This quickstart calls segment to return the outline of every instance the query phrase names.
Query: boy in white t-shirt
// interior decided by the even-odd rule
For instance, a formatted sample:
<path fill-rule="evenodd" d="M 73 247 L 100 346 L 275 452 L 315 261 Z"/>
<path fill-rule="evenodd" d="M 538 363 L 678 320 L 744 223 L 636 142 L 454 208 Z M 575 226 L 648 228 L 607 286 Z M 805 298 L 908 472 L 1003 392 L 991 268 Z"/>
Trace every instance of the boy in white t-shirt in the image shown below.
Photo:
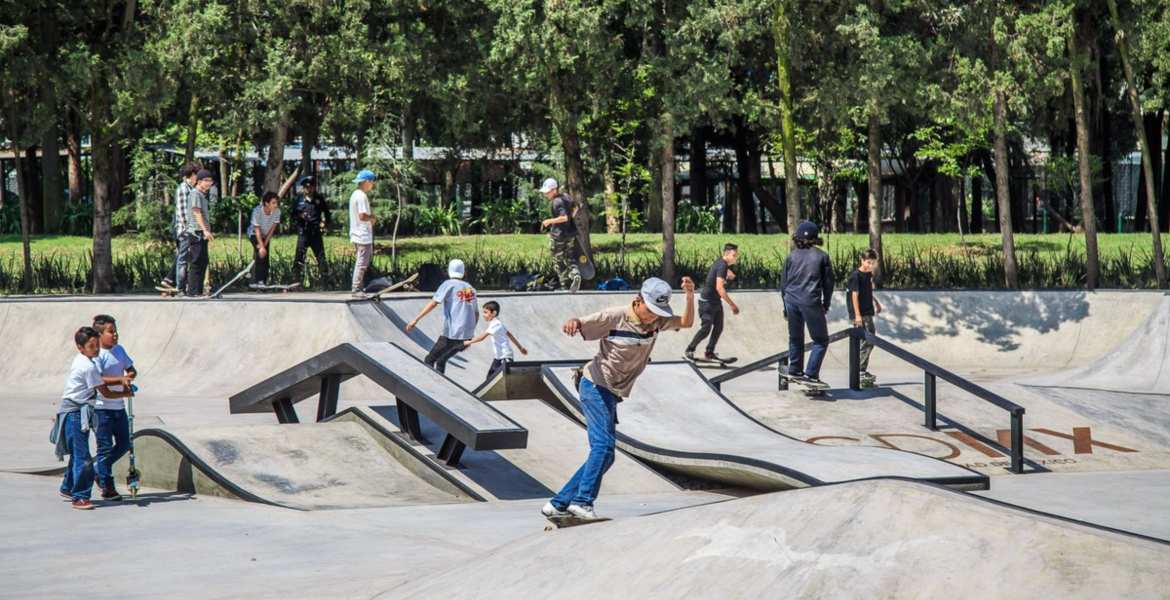
<path fill-rule="evenodd" d="M 464 342 L 465 347 L 469 347 L 473 344 L 481 342 L 490 336 L 492 341 L 494 357 L 487 374 L 486 380 L 490 380 L 499 370 L 503 369 L 506 363 L 515 359 L 510 345 L 514 344 L 522 355 L 528 355 L 527 351 L 499 319 L 500 305 L 495 301 L 488 301 L 483 306 L 482 315 L 487 324 L 486 331 L 471 339 Z"/>
<path fill-rule="evenodd" d="M 355 265 L 352 278 L 351 293 L 354 297 L 363 297 L 363 283 L 365 274 L 371 262 L 373 251 L 373 227 L 376 220 L 371 208 L 367 194 L 373 189 L 376 178 L 375 174 L 368 170 L 361 170 L 353 181 L 358 186 L 351 195 L 349 205 L 349 219 L 350 239 L 355 248 Z"/>
<path fill-rule="evenodd" d="M 130 436 L 128 417 L 122 397 L 110 398 L 99 392 L 95 406 L 97 448 L 95 466 L 101 498 L 105 500 L 119 501 L 123 498 L 116 490 L 111 467 L 129 450 Z M 99 353 L 96 362 L 104 383 L 114 392 L 123 392 L 127 390 L 121 384 L 127 379 L 133 380 L 137 375 L 133 361 L 119 342 L 119 336 L 115 319 L 109 315 L 102 314 L 94 317 L 93 328 L 99 332 Z"/>
<path fill-rule="evenodd" d="M 78 354 L 73 358 L 64 386 L 63 397 L 56 418 L 56 426 L 51 440 L 57 445 L 57 454 L 60 459 L 67 453 L 70 457 L 59 492 L 61 497 L 71 500 L 73 509 L 88 510 L 93 508 L 90 498 L 94 481 L 94 472 L 89 451 L 89 432 L 91 428 L 93 405 L 97 392 L 108 398 L 120 398 L 128 396 L 129 392 L 114 392 L 104 383 L 95 360 L 100 350 L 98 332 L 91 327 L 82 327 L 73 335 Z M 125 378 L 122 383 L 129 386 L 129 378 Z"/>

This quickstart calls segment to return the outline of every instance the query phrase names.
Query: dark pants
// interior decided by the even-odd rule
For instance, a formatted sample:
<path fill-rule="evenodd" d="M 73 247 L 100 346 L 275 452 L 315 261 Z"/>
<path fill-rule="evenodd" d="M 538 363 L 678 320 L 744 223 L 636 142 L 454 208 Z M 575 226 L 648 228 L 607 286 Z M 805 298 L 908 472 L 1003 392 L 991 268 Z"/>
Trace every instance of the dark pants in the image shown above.
<path fill-rule="evenodd" d="M 70 456 L 60 488 L 61 493 L 70 495 L 74 500 L 82 499 L 88 500 L 91 496 L 94 479 L 94 471 L 89 449 L 89 432 L 81 430 L 82 420 L 80 411 L 73 411 L 64 416 L 64 424 L 61 435 L 66 436 L 67 444 L 70 451 Z"/>
<path fill-rule="evenodd" d="M 492 379 L 497 373 L 505 369 L 506 364 L 512 361 L 512 359 L 504 358 L 506 359 L 493 359 L 486 376 L 485 382 Z"/>
<path fill-rule="evenodd" d="M 464 344 L 465 340 L 454 340 L 441 335 L 424 359 L 424 363 L 428 364 L 441 373 L 445 373 L 445 367 L 448 360 L 458 353 L 465 349 Z"/>
<path fill-rule="evenodd" d="M 186 289 L 188 296 L 201 296 L 203 292 L 203 284 L 209 261 L 208 253 L 209 249 L 207 240 L 191 234 L 185 234 L 188 238 L 187 275 Z"/>
<path fill-rule="evenodd" d="M 313 253 L 318 266 L 318 270 L 321 270 L 324 264 L 325 258 L 323 238 L 318 229 L 312 228 L 307 228 L 299 231 L 294 263 L 294 281 L 301 282 L 305 259 L 307 254 L 307 250 L 311 249 Z"/>
<path fill-rule="evenodd" d="M 97 450 L 95 464 L 99 485 L 104 488 L 113 487 L 114 483 L 112 472 L 113 465 L 129 450 L 129 431 L 128 418 L 124 409 L 96 409 L 95 413 L 97 422 L 96 429 Z"/>
<path fill-rule="evenodd" d="M 716 346 L 722 332 L 724 323 L 724 314 L 721 299 L 713 302 L 698 302 L 701 326 L 687 347 L 686 352 L 694 352 L 701 342 L 710 335 L 706 348 L 706 354 L 714 356 Z"/>
<path fill-rule="evenodd" d="M 269 268 L 269 261 L 270 253 L 263 256 L 260 255 L 258 239 L 251 235 L 249 239 L 254 249 L 253 258 L 254 262 L 253 281 L 257 283 L 267 283 Z"/>
<path fill-rule="evenodd" d="M 828 346 L 828 334 L 825 309 L 820 305 L 798 305 L 785 301 L 785 309 L 788 316 L 789 346 L 788 373 L 795 375 L 804 374 L 812 378 L 817 378 Z M 812 342 L 807 368 L 803 367 L 803 360 L 805 337 L 804 327 L 807 326 Z"/>

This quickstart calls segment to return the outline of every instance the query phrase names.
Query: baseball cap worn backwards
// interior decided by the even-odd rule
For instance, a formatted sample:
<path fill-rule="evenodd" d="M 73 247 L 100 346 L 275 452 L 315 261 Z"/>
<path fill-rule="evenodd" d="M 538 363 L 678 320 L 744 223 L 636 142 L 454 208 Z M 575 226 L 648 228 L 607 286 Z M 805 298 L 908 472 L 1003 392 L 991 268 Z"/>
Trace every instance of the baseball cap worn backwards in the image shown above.
<path fill-rule="evenodd" d="M 542 184 L 540 191 L 543 194 L 559 188 L 557 180 L 553 178 L 546 178 Z"/>
<path fill-rule="evenodd" d="M 644 281 L 641 287 L 640 296 L 646 304 L 648 309 L 655 314 L 662 317 L 672 317 L 674 314 L 670 305 L 670 301 L 672 290 L 671 286 L 665 281 L 656 277 L 651 277 Z"/>
<path fill-rule="evenodd" d="M 465 274 L 465 265 L 463 261 L 459 259 L 453 259 L 449 262 L 448 269 L 448 277 L 456 279 L 462 279 Z"/>
<path fill-rule="evenodd" d="M 359 183 L 369 181 L 371 182 L 376 180 L 376 175 L 372 171 L 368 170 L 361 170 L 357 175 L 353 181 L 353 183 Z"/>
<path fill-rule="evenodd" d="M 793 238 L 811 241 L 818 239 L 819 235 L 819 229 L 817 225 L 810 221 L 803 221 L 798 224 Z"/>

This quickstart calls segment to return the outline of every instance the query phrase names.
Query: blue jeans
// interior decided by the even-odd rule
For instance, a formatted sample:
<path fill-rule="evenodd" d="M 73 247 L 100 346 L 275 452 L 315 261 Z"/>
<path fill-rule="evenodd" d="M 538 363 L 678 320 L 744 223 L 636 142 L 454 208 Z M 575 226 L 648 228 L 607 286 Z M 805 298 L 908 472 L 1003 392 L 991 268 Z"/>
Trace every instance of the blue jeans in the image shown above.
<path fill-rule="evenodd" d="M 126 412 L 122 409 L 97 409 L 95 413 L 97 422 L 96 431 L 97 448 L 95 464 L 99 485 L 104 488 L 114 487 L 114 480 L 112 473 L 112 467 L 127 451 L 129 447 L 129 426 Z"/>
<path fill-rule="evenodd" d="M 804 374 L 812 378 L 817 378 L 828 346 L 828 334 L 825 309 L 820 305 L 799 305 L 785 301 L 785 310 L 788 316 L 789 348 L 788 373 L 795 375 Z M 804 329 L 807 324 L 812 343 L 807 368 L 803 367 L 803 359 L 805 339 Z"/>
<path fill-rule="evenodd" d="M 66 414 L 62 434 L 66 437 L 70 451 L 70 456 L 60 491 L 65 494 L 72 496 L 74 500 L 83 499 L 90 500 L 94 479 L 94 472 L 89 449 L 89 432 L 81 432 L 81 422 L 80 411 L 75 411 Z"/>
<path fill-rule="evenodd" d="M 599 493 L 603 475 L 613 464 L 615 452 L 616 415 L 617 396 L 605 388 L 597 386 L 587 378 L 581 378 L 579 393 L 581 409 L 586 420 L 590 452 L 585 462 L 551 501 L 554 507 L 563 511 L 570 503 L 584 506 L 591 506 Z"/>

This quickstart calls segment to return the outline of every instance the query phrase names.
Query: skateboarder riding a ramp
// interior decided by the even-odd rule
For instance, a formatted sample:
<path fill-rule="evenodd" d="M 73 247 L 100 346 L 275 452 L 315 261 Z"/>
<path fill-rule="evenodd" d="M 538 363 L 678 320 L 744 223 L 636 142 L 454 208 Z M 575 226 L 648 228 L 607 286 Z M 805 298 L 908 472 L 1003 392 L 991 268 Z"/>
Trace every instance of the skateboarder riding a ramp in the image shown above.
<path fill-rule="evenodd" d="M 585 462 L 562 488 L 542 509 L 542 514 L 554 521 L 569 516 L 584 520 L 597 520 L 592 504 L 598 495 L 603 475 L 614 461 L 617 403 L 630 394 L 636 380 L 645 368 L 660 331 L 684 329 L 692 326 L 694 319 L 694 283 L 684 276 L 681 284 L 685 293 L 685 308 L 682 317 L 675 316 L 670 306 L 671 286 L 660 278 L 649 278 L 643 284 L 639 293 L 629 305 L 611 308 L 583 317 L 569 319 L 563 326 L 564 333 L 572 337 L 579 333 L 587 341 L 600 340 L 599 351 L 583 369 L 578 385 L 581 409 L 586 421 L 590 450 Z"/>
<path fill-rule="evenodd" d="M 689 360 L 696 360 L 694 353 L 700 343 L 709 336 L 703 360 L 724 363 L 734 362 L 735 358 L 722 358 L 717 355 L 715 349 L 722 332 L 724 323 L 723 302 L 727 303 L 734 315 L 739 315 L 739 307 L 731 298 L 726 288 L 726 284 L 735 278 L 735 274 L 729 268 L 737 263 L 739 253 L 737 245 L 730 243 L 724 245 L 722 255 L 713 262 L 706 279 L 698 300 L 698 308 L 701 325 L 686 349 L 685 357 Z"/>
<path fill-rule="evenodd" d="M 829 256 L 816 247 L 820 242 L 818 226 L 810 221 L 802 221 L 797 227 L 793 237 L 794 247 L 786 258 L 783 269 L 781 287 L 784 315 L 787 320 L 789 336 L 789 353 L 788 375 L 815 385 L 824 385 L 819 379 L 819 371 L 829 343 L 826 316 L 829 310 L 834 284 L 834 278 Z M 803 363 L 805 334 L 804 329 L 806 324 L 813 343 L 806 369 Z"/>

